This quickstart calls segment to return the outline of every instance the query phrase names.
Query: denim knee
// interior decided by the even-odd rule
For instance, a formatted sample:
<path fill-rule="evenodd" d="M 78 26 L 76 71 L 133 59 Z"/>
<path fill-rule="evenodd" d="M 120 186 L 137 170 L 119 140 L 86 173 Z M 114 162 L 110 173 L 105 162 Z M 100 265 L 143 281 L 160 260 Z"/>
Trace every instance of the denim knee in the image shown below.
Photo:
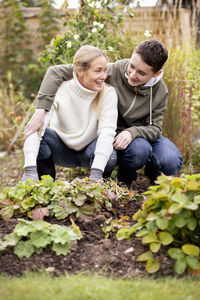
<path fill-rule="evenodd" d="M 127 148 L 121 151 L 118 151 L 118 162 L 121 166 L 137 170 L 138 169 L 142 168 L 144 166 L 151 156 L 152 152 L 152 148 L 148 141 L 142 138 L 137 138 L 129 144 Z"/>
<path fill-rule="evenodd" d="M 166 175 L 175 175 L 179 172 L 183 165 L 182 161 L 182 157 L 177 152 L 177 156 L 176 154 L 172 155 L 166 155 L 162 161 L 160 161 L 160 168 L 161 172 L 165 174 Z"/>

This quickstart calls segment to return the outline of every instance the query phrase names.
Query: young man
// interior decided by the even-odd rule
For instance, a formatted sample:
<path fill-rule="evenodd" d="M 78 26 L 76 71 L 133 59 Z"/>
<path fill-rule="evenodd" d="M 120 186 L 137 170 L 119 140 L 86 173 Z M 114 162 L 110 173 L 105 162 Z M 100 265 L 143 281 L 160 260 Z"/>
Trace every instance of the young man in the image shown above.
<path fill-rule="evenodd" d="M 162 129 L 163 117 L 167 104 L 167 97 L 168 93 L 167 88 L 162 79 L 163 73 L 162 68 L 168 57 L 168 51 L 158 40 L 146 40 L 139 44 L 134 51 L 131 59 L 124 59 L 108 65 L 108 75 L 106 81 L 116 89 L 118 96 L 118 126 L 114 144 L 115 149 L 118 150 L 118 179 L 130 187 L 132 182 L 137 179 L 137 170 L 145 166 L 145 173 L 148 177 L 152 185 L 159 174 L 163 173 L 169 175 L 176 175 L 182 166 L 182 158 L 180 152 L 170 140 L 162 136 Z M 57 89 L 63 80 L 69 80 L 72 76 L 73 65 L 60 65 L 49 68 L 44 78 L 39 91 L 38 98 L 37 109 L 28 125 L 26 127 L 24 134 L 24 138 L 36 131 L 40 130 L 43 123 L 44 112 L 50 110 Z"/>

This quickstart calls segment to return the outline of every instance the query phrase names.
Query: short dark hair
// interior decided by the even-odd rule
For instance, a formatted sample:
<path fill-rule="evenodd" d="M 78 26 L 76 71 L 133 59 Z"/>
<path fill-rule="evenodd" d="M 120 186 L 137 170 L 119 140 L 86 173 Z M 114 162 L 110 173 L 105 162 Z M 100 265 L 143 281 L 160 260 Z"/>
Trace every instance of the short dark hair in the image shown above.
<path fill-rule="evenodd" d="M 160 70 L 161 70 L 168 57 L 168 51 L 162 43 L 154 39 L 150 39 L 152 40 L 146 40 L 142 42 L 136 47 L 135 52 L 139 54 L 144 62 L 150 66 L 152 67 L 154 73 L 155 73 Z"/>

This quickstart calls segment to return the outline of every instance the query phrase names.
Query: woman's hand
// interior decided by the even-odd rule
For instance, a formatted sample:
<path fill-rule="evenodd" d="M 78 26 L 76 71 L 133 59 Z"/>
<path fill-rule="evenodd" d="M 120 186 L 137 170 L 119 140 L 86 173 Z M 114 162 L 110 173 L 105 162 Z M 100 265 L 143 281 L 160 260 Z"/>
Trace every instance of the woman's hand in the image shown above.
<path fill-rule="evenodd" d="M 42 129 L 44 124 L 45 110 L 43 109 L 36 109 L 32 117 L 26 126 L 24 131 L 23 136 L 24 142 L 27 138 L 27 137 L 36 132 L 38 132 L 39 137 L 41 134 Z"/>
<path fill-rule="evenodd" d="M 128 131 L 123 131 L 121 132 L 116 136 L 114 140 L 114 144 L 113 145 L 116 150 L 123 150 L 130 144 L 132 140 L 132 136 L 130 132 Z"/>

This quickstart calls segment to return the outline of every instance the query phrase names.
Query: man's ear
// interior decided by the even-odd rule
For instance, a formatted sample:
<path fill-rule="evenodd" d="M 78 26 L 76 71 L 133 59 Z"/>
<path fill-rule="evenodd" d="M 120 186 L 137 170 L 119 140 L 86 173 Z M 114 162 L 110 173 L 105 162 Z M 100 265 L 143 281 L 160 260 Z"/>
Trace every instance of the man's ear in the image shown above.
<path fill-rule="evenodd" d="M 158 70 L 160 71 L 155 72 L 153 76 L 154 78 L 158 76 L 162 73 L 162 70 Z"/>

